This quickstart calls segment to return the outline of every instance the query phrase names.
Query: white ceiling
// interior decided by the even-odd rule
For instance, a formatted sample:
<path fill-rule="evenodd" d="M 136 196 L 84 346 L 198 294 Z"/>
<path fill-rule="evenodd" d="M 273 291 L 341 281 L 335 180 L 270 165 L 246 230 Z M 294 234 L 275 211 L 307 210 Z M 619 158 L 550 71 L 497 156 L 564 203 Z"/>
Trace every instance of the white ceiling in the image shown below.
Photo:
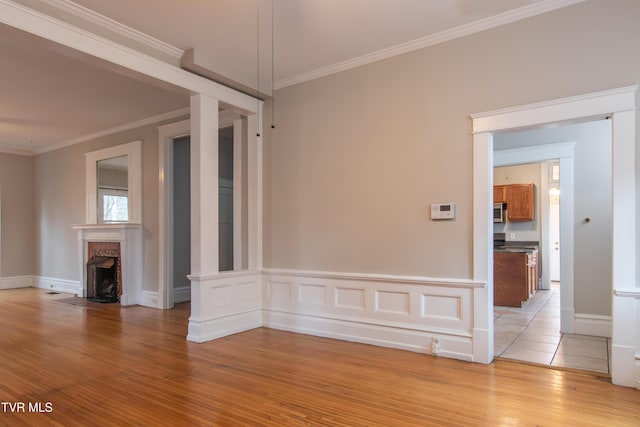
<path fill-rule="evenodd" d="M 183 51 L 194 48 L 210 69 L 247 87 L 256 87 L 258 72 L 262 88 L 274 84 L 275 89 L 369 62 L 576 3 L 583 0 L 272 0 L 102 0 L 13 0 L 139 50 L 178 66 Z M 186 94 L 172 91 L 122 72 L 117 72 L 111 67 L 0 23 L 0 150 L 11 151 L 42 152 L 127 124 L 185 108 L 190 103 Z"/>

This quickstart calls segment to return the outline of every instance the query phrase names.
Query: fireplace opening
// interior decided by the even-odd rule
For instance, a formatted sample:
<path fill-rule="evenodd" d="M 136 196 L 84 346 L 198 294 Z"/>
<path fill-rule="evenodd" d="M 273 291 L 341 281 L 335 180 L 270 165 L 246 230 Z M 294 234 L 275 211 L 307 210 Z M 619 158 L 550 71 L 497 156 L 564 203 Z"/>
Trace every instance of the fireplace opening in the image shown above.
<path fill-rule="evenodd" d="M 114 303 L 118 302 L 118 296 L 117 257 L 93 255 L 87 264 L 87 300 L 95 302 L 106 303 Z"/>

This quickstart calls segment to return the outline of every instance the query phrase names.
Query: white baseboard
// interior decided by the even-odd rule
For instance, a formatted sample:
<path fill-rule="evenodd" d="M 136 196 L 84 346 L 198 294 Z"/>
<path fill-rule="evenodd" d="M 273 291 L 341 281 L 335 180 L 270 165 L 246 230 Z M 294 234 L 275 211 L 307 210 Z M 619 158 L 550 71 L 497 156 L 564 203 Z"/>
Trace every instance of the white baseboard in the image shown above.
<path fill-rule="evenodd" d="M 574 334 L 612 338 L 612 320 L 611 316 L 592 315 L 576 313 L 574 323 Z"/>
<path fill-rule="evenodd" d="M 161 309 L 161 304 L 158 292 L 143 290 L 140 305 L 152 308 L 156 308 Z"/>
<path fill-rule="evenodd" d="M 81 295 L 82 291 L 82 287 L 79 281 L 66 280 L 40 276 L 35 276 L 33 286 L 37 288 L 79 295 Z"/>
<path fill-rule="evenodd" d="M 467 361 L 471 361 L 473 356 L 470 354 L 471 338 L 454 337 L 436 334 L 418 330 L 412 330 L 381 325 L 347 321 L 343 320 L 265 310 L 263 314 L 263 326 L 275 329 L 310 335 L 342 340 L 435 355 Z M 439 343 L 439 350 L 434 353 L 434 339 Z"/>
<path fill-rule="evenodd" d="M 6 289 L 10 289 L 25 288 L 32 287 L 34 282 L 34 276 L 13 276 L 11 277 L 0 277 L 0 290 Z"/>
<path fill-rule="evenodd" d="M 261 310 L 254 310 L 214 319 L 201 321 L 189 320 L 187 340 L 200 343 L 220 338 L 237 333 L 242 332 L 262 326 L 262 314 Z"/>
<path fill-rule="evenodd" d="M 611 365 L 612 383 L 616 385 L 639 388 L 640 382 L 640 370 L 637 364 L 639 361 L 636 355 L 636 351 L 634 347 L 613 344 L 611 350 Z"/>
<path fill-rule="evenodd" d="M 573 308 L 561 308 L 561 322 L 560 329 L 562 333 L 575 334 L 575 312 Z"/>
<path fill-rule="evenodd" d="M 174 303 L 178 303 L 187 302 L 191 300 L 191 287 L 189 286 L 185 286 L 187 287 L 182 287 L 174 288 Z"/>

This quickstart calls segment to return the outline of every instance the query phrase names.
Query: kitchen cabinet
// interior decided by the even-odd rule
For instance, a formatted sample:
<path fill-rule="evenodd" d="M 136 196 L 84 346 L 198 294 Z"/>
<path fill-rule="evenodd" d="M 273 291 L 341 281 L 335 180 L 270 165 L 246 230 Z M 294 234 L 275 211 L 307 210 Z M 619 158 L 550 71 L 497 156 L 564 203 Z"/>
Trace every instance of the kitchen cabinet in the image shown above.
<path fill-rule="evenodd" d="M 493 203 L 506 203 L 507 209 L 507 219 L 510 221 L 534 221 L 534 184 L 510 184 L 508 185 L 495 185 L 493 188 Z"/>
<path fill-rule="evenodd" d="M 507 201 L 507 185 L 495 185 L 493 188 L 493 203 L 506 203 Z"/>
<path fill-rule="evenodd" d="M 534 184 L 511 184 L 507 186 L 507 219 L 510 221 L 534 221 Z"/>
<path fill-rule="evenodd" d="M 538 289 L 538 285 L 537 250 L 496 250 L 494 253 L 494 305 L 498 306 L 519 307 L 531 297 Z"/>

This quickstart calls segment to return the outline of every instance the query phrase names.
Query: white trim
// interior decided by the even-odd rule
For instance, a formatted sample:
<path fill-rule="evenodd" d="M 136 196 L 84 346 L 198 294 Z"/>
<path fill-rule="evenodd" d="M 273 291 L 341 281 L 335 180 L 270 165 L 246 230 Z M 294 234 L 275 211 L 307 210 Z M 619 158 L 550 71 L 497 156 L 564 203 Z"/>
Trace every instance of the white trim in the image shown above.
<path fill-rule="evenodd" d="M 0 0 L 0 22 L 87 54 L 94 57 L 139 73 L 145 76 L 165 82 L 183 89 L 188 93 L 194 93 L 211 97 L 217 99 L 227 108 L 246 114 L 255 114 L 257 109 L 257 100 L 251 96 L 191 73 L 178 67 L 113 41 L 67 23 L 9 0 Z"/>
<path fill-rule="evenodd" d="M 494 167 L 520 164 L 525 163 L 538 163 L 550 160 L 570 157 L 574 157 L 574 152 L 575 142 L 571 141 L 562 143 L 544 144 L 512 149 L 498 150 L 494 150 Z"/>
<path fill-rule="evenodd" d="M 583 314 L 575 313 L 575 328 L 574 333 L 576 334 L 611 338 L 612 334 L 612 317 L 599 315 Z"/>
<path fill-rule="evenodd" d="M 82 286 L 80 282 L 76 280 L 70 280 L 54 278 L 42 276 L 33 276 L 33 287 L 43 289 L 68 293 L 77 295 L 82 297 Z"/>
<path fill-rule="evenodd" d="M 158 292 L 153 291 L 143 290 L 140 301 L 140 305 L 147 307 L 155 308 L 160 309 L 162 308 L 160 304 Z"/>
<path fill-rule="evenodd" d="M 31 156 L 35 154 L 34 150 L 29 148 L 27 145 L 21 144 L 16 144 L 6 143 L 2 142 L 4 143 L 0 143 L 0 153 L 12 154 L 26 156 Z"/>
<path fill-rule="evenodd" d="M 34 282 L 34 276 L 24 276 L 0 277 L 0 290 L 24 288 L 32 287 Z"/>
<path fill-rule="evenodd" d="M 492 203 L 488 203 L 493 198 L 493 166 L 492 162 L 493 150 L 493 133 L 479 133 L 473 135 L 473 198 L 474 203 L 473 220 L 473 280 L 488 283 L 484 289 L 477 289 L 474 295 L 474 304 L 473 308 L 474 316 L 474 360 L 483 363 L 490 363 L 494 358 L 493 279 L 493 240 L 488 237 L 493 231 L 493 220 Z M 486 204 L 478 206 L 474 201 L 485 200 Z M 475 335 L 476 330 L 482 331 L 480 335 Z"/>
<path fill-rule="evenodd" d="M 358 67 L 399 55 L 428 47 L 521 20 L 582 2 L 583 0 L 545 0 L 483 19 L 414 40 L 338 63 L 280 80 L 274 83 L 274 90 L 294 85 Z"/>
<path fill-rule="evenodd" d="M 434 278 L 422 276 L 387 275 L 379 274 L 344 272 L 312 271 L 285 269 L 273 269 L 267 268 L 262 270 L 264 274 L 271 275 L 324 279 L 341 280 L 351 280 L 371 282 L 414 284 L 437 286 L 463 288 L 482 288 L 486 287 L 486 282 L 464 279 L 440 278 Z"/>
<path fill-rule="evenodd" d="M 474 136 L 473 178 L 474 186 L 479 185 L 486 191 L 479 192 L 474 190 L 473 253 L 474 266 L 490 264 L 490 255 L 486 249 L 492 233 L 486 218 L 490 202 L 488 190 L 490 174 L 486 167 L 493 168 L 493 156 L 485 156 L 492 148 L 492 132 L 523 127 L 543 125 L 565 121 L 612 115 L 613 125 L 613 159 L 614 163 L 613 186 L 613 289 L 627 289 L 636 285 L 635 262 L 636 258 L 635 229 L 636 208 L 635 203 L 635 156 L 634 152 L 636 137 L 636 101 L 638 85 L 623 88 L 506 109 L 472 115 Z M 633 374 L 635 359 L 628 354 L 628 349 L 637 345 L 638 323 L 628 321 L 634 317 L 634 309 L 628 298 L 622 298 L 616 296 L 613 300 L 612 320 L 613 324 L 611 371 L 613 384 L 635 386 L 639 373 Z"/>
<path fill-rule="evenodd" d="M 540 214 L 540 250 L 538 254 L 540 258 L 539 267 L 540 265 L 540 290 L 551 290 L 550 271 L 550 261 L 552 253 L 548 250 L 550 241 L 550 210 L 549 181 L 549 161 L 543 161 L 540 166 L 540 190 L 539 188 Z"/>
<path fill-rule="evenodd" d="M 187 341 L 202 342 L 262 326 L 262 275 L 258 272 L 244 271 L 216 274 L 206 277 L 188 276 L 191 281 L 191 315 L 189 320 Z"/>
<path fill-rule="evenodd" d="M 232 315 L 204 321 L 190 319 L 187 340 L 200 343 L 213 340 L 237 333 L 257 328 L 262 326 L 262 311 L 257 309 L 244 312 L 238 313 Z"/>
<path fill-rule="evenodd" d="M 191 300 L 191 290 L 190 286 L 183 286 L 185 287 L 181 287 L 175 288 L 173 289 L 174 297 L 174 303 L 179 303 L 186 302 Z"/>
<path fill-rule="evenodd" d="M 263 103 L 260 103 L 259 108 L 260 114 L 247 117 L 248 138 L 247 149 L 247 186 L 248 196 L 247 200 L 248 218 L 248 258 L 247 262 L 249 270 L 261 270 L 263 265 L 262 223 L 263 217 L 262 213 L 263 205 L 262 195 L 263 185 L 263 140 L 262 136 L 263 130 L 262 123 L 263 113 Z"/>
<path fill-rule="evenodd" d="M 469 115 L 473 120 L 473 133 L 492 132 L 503 130 L 534 126 L 546 123 L 553 123 L 590 118 L 603 117 L 614 112 L 630 111 L 635 110 L 635 92 L 639 89 L 638 85 L 625 87 L 558 99 Z"/>
<path fill-rule="evenodd" d="M 245 171 L 243 167 L 244 161 L 244 153 L 247 142 L 246 133 L 246 127 L 243 125 L 244 121 L 240 118 L 232 121 L 233 131 L 233 180 L 232 184 L 233 192 L 233 269 L 236 271 L 241 270 L 246 263 L 246 261 L 243 257 L 245 242 L 243 238 L 247 231 L 243 219 L 246 206 L 244 207 Z"/>
<path fill-rule="evenodd" d="M 159 286 L 158 293 L 161 298 L 161 307 L 167 309 L 174 308 L 174 296 L 173 288 L 169 282 L 173 276 L 173 193 L 172 189 L 173 177 L 173 152 L 172 147 L 174 139 L 190 134 L 190 119 L 158 127 L 159 139 L 159 195 L 158 199 L 159 225 L 159 252 L 158 256 L 159 274 Z"/>
<path fill-rule="evenodd" d="M 167 43 L 132 28 L 73 2 L 65 0 L 40 0 L 45 3 L 75 17 L 118 34 L 124 37 L 146 46 L 151 49 L 158 51 L 174 59 L 179 63 L 184 51 Z"/>
<path fill-rule="evenodd" d="M 268 269 L 263 271 L 263 290 L 262 301 L 264 326 L 301 333 L 432 354 L 470 361 L 483 361 L 477 359 L 474 350 L 477 338 L 487 336 L 474 325 L 473 302 L 479 289 L 484 289 L 486 284 L 468 280 L 354 273 Z"/>
<path fill-rule="evenodd" d="M 190 97 L 191 106 L 190 129 L 190 219 L 191 253 L 190 274 L 197 276 L 209 274 L 215 274 L 219 272 L 219 136 L 219 117 L 220 103 L 218 99 L 200 94 L 195 94 Z M 206 302 L 192 299 L 193 304 L 204 304 Z"/>
<path fill-rule="evenodd" d="M 617 288 L 619 289 L 614 289 L 614 295 L 619 297 L 623 297 L 640 299 L 640 288 L 627 288 L 625 289 L 621 288 Z"/>
<path fill-rule="evenodd" d="M 97 162 L 100 160 L 123 156 L 127 156 L 128 188 L 128 208 L 129 218 L 127 222 L 131 224 L 142 224 L 142 140 L 137 140 L 132 142 L 85 153 L 85 188 L 86 224 L 98 224 L 97 209 Z"/>
<path fill-rule="evenodd" d="M 398 349 L 415 352 L 431 354 L 449 358 L 467 361 L 473 361 L 473 356 L 469 352 L 448 350 L 446 349 L 468 346 L 471 339 L 448 334 L 444 331 L 439 333 L 391 326 L 380 324 L 372 324 L 333 318 L 326 318 L 306 315 L 299 313 L 291 313 L 266 310 L 264 314 L 263 323 L 265 327 L 309 335 Z M 440 349 L 436 354 L 432 350 L 432 344 L 433 340 L 438 340 Z"/>
<path fill-rule="evenodd" d="M 190 109 L 191 108 L 188 107 L 178 110 L 150 117 L 111 128 L 86 135 L 53 145 L 42 148 L 31 154 L 39 154 L 59 149 L 111 135 L 133 129 L 155 124 L 163 121 L 170 120 L 189 115 Z"/>

